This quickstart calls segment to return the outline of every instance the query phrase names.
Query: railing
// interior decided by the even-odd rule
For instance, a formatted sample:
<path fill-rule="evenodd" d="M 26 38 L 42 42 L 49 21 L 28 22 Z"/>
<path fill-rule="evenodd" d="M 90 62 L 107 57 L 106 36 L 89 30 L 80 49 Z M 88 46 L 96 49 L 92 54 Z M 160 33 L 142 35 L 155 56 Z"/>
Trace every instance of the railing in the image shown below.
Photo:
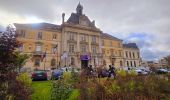
<path fill-rule="evenodd" d="M 88 44 L 88 42 L 84 40 L 85 41 L 80 41 L 80 44 Z"/>
<path fill-rule="evenodd" d="M 77 43 L 77 41 L 75 40 L 70 39 L 66 41 L 69 43 Z"/>
<path fill-rule="evenodd" d="M 91 42 L 91 45 L 97 45 L 98 47 L 99 43 L 95 42 Z"/>

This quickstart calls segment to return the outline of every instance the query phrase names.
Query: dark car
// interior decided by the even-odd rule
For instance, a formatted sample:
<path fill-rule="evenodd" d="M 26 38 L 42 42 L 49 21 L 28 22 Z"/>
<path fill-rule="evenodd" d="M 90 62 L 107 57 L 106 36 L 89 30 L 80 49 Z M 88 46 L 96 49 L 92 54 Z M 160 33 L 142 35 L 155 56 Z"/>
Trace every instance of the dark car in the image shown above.
<path fill-rule="evenodd" d="M 157 69 L 156 72 L 158 74 L 164 74 L 168 73 L 168 70 L 164 69 Z"/>
<path fill-rule="evenodd" d="M 98 73 L 98 77 L 108 77 L 109 75 L 109 71 L 105 69 L 103 69 Z"/>
<path fill-rule="evenodd" d="M 61 77 L 63 74 L 64 70 L 62 69 L 57 69 L 53 70 L 51 78 L 53 79 L 57 79 L 61 78 Z"/>
<path fill-rule="evenodd" d="M 38 80 L 47 80 L 47 72 L 45 71 L 35 71 L 32 73 L 32 77 L 31 77 L 33 81 Z"/>

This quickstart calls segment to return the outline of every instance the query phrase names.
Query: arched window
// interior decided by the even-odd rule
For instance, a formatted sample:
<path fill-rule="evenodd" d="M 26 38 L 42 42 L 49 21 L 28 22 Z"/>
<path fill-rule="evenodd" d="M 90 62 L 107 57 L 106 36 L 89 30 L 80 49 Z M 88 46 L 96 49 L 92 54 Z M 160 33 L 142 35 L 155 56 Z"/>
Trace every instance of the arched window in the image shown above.
<path fill-rule="evenodd" d="M 56 64 L 56 60 L 55 59 L 51 59 L 51 65 L 53 68 Z"/>
<path fill-rule="evenodd" d="M 35 59 L 35 61 L 34 65 L 36 66 L 40 66 L 40 59 Z"/>
<path fill-rule="evenodd" d="M 73 57 L 71 59 L 71 65 L 75 65 L 75 61 Z"/>
<path fill-rule="evenodd" d="M 123 62 L 121 60 L 120 62 L 120 66 L 123 66 Z"/>
<path fill-rule="evenodd" d="M 130 61 L 131 67 L 133 66 L 132 61 Z"/>
<path fill-rule="evenodd" d="M 127 60 L 127 67 L 129 67 L 129 62 Z"/>
<path fill-rule="evenodd" d="M 134 65 L 136 68 L 136 62 L 134 60 Z"/>

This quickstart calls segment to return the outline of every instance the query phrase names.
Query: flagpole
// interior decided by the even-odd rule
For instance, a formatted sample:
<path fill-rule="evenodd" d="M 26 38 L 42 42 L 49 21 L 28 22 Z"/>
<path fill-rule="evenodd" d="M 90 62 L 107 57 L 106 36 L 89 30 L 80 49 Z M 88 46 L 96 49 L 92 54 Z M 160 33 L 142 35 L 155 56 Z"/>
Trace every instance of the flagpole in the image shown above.
<path fill-rule="evenodd" d="M 58 67 L 58 43 L 56 46 L 57 51 L 56 56 L 57 54 L 57 69 Z"/>
<path fill-rule="evenodd" d="M 44 70 L 45 72 L 45 68 L 46 60 L 46 52 L 47 48 L 45 51 L 45 59 L 44 66 Z"/>

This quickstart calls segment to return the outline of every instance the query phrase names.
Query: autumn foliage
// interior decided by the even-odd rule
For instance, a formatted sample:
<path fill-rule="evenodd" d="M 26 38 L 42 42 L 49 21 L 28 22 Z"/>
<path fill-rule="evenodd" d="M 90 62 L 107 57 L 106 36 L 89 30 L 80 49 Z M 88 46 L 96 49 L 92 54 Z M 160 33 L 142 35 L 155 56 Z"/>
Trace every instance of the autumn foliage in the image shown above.
<path fill-rule="evenodd" d="M 16 68 L 17 70 L 17 66 L 15 66 L 16 58 L 15 52 L 16 48 L 20 45 L 18 41 L 16 40 L 15 31 L 14 29 L 9 26 L 6 31 L 2 34 L 1 33 L 0 40 L 0 100 L 28 100 L 29 98 L 30 92 L 29 92 L 27 87 L 23 85 L 25 84 L 17 79 L 18 74 Z"/>

